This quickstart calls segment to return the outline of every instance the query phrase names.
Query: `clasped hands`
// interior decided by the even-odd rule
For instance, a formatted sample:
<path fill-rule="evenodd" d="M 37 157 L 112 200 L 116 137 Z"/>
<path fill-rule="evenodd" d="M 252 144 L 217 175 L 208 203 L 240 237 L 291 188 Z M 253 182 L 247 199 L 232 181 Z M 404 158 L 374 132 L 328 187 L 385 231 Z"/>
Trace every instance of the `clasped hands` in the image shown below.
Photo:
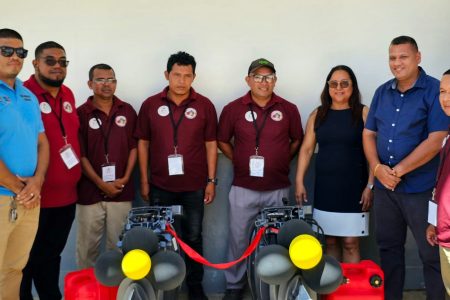
<path fill-rule="evenodd" d="M 28 209 L 32 209 L 39 206 L 41 197 L 40 193 L 43 182 L 43 179 L 38 178 L 37 176 L 29 177 L 23 177 L 17 176 L 17 177 L 23 185 L 23 188 L 17 194 L 15 198 L 18 203 Z"/>
<path fill-rule="evenodd" d="M 379 164 L 375 167 L 374 171 L 374 175 L 380 182 L 384 187 L 392 191 L 394 191 L 397 185 L 401 182 L 401 178 L 404 174 L 401 172 L 401 168 L 397 166 L 393 168 L 388 167 L 390 166 Z"/>

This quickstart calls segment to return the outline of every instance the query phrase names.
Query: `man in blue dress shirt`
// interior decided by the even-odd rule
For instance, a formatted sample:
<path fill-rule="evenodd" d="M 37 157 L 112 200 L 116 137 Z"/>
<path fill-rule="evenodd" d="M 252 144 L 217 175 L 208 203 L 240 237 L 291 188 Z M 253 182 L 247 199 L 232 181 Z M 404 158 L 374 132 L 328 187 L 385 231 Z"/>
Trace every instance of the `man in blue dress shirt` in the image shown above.
<path fill-rule="evenodd" d="M 427 227 L 428 200 L 431 199 L 432 190 L 434 186 L 439 159 L 438 154 L 449 124 L 449 119 L 440 108 L 439 99 L 439 81 L 429 75 L 420 67 L 421 57 L 416 41 L 409 36 L 401 36 L 392 40 L 389 49 L 389 65 L 394 78 L 380 86 L 375 92 L 363 134 L 364 149 L 372 172 L 376 178 L 374 200 L 376 235 L 381 261 L 381 266 L 385 274 L 385 300 L 402 299 L 405 274 L 405 263 L 404 248 L 408 226 L 414 235 L 423 267 L 427 299 L 444 299 L 445 292 L 440 273 L 439 255 L 438 250 L 427 243 L 424 233 Z"/>

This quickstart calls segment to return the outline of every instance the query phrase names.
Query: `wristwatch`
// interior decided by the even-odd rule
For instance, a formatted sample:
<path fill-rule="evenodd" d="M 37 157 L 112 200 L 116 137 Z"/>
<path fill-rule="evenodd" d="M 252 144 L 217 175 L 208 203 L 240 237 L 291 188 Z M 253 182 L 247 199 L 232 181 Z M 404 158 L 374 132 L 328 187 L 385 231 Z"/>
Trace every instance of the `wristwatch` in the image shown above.
<path fill-rule="evenodd" d="M 374 190 L 374 184 L 367 184 L 367 186 L 366 187 L 371 190 Z"/>
<path fill-rule="evenodd" d="M 208 178 L 207 181 L 207 183 L 214 183 L 216 186 L 218 183 L 218 178 Z"/>

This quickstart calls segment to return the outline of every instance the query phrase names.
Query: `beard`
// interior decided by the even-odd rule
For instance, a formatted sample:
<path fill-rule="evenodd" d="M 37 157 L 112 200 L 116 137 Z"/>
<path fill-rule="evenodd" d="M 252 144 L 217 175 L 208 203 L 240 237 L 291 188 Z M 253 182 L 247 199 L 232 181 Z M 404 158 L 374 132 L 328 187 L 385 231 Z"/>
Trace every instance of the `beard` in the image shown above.
<path fill-rule="evenodd" d="M 47 85 L 53 87 L 61 87 L 65 79 L 65 78 L 60 79 L 58 80 L 54 80 L 46 77 L 40 73 L 38 73 L 38 76 L 41 81 Z"/>

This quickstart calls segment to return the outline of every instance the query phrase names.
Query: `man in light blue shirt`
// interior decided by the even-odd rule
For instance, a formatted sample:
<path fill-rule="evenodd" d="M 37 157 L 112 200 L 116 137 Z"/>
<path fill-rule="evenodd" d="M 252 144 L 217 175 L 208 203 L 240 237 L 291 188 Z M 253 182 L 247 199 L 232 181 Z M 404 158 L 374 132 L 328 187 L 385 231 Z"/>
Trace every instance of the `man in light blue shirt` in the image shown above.
<path fill-rule="evenodd" d="M 23 40 L 19 33 L 10 29 L 0 29 L 0 300 L 19 300 L 19 291 L 22 275 L 22 270 L 27 262 L 30 250 L 37 230 L 39 215 L 40 190 L 43 183 L 49 159 L 49 146 L 44 131 L 37 99 L 29 90 L 25 88 L 17 77 L 22 68 L 27 52 L 23 47 Z"/>

